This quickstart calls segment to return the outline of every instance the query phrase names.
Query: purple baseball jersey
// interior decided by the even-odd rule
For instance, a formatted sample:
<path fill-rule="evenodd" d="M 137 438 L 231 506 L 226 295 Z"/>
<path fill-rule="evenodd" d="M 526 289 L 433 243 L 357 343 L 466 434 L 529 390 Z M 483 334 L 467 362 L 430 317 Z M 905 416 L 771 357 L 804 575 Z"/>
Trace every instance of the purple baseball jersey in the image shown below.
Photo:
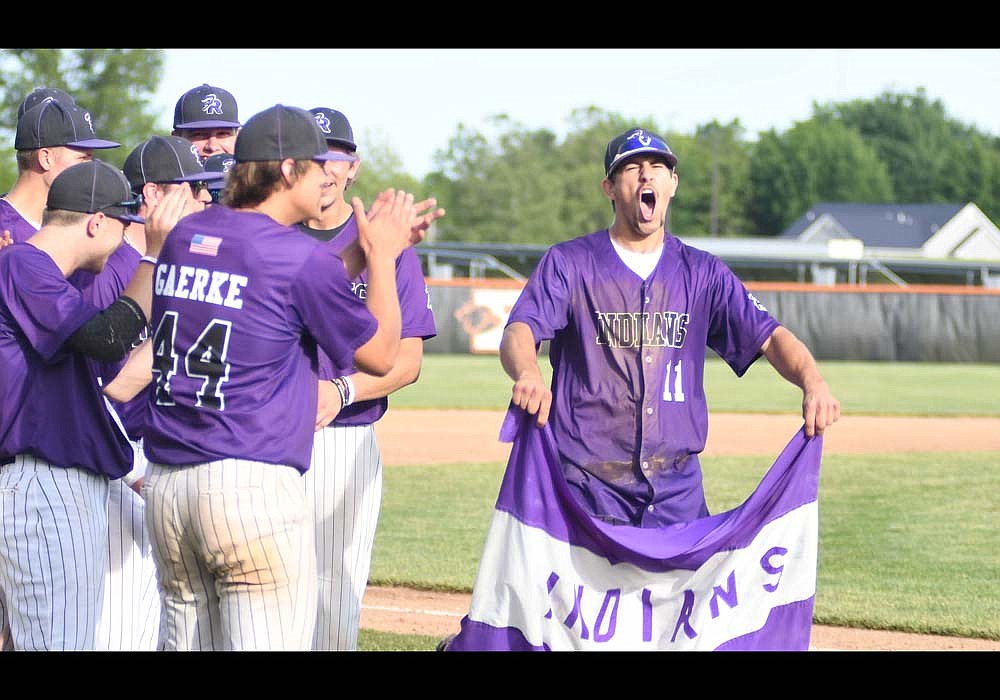
<path fill-rule="evenodd" d="M 18 454 L 33 454 L 57 466 L 82 468 L 117 479 L 131 470 L 133 454 L 130 444 L 108 410 L 98 386 L 93 364 L 82 355 L 62 350 L 65 341 L 99 310 L 68 282 L 50 257 L 30 244 L 17 243 L 0 252 L 0 365 L 0 460 L 7 460 Z"/>
<path fill-rule="evenodd" d="M 0 236 L 5 230 L 10 231 L 13 242 L 24 242 L 38 231 L 38 227 L 25 219 L 13 206 L 7 199 L 0 199 Z"/>
<path fill-rule="evenodd" d="M 98 275 L 82 270 L 77 271 L 69 277 L 69 281 L 80 290 L 88 301 L 99 308 L 107 308 L 125 291 L 140 261 L 140 255 L 137 250 L 123 243 L 110 257 L 102 272 Z M 138 440 L 142 435 L 142 426 L 148 402 L 145 392 L 141 392 L 127 403 L 111 402 L 123 423 L 131 440 Z M 93 362 L 97 374 L 101 376 L 103 386 L 108 383 L 118 374 L 127 359 L 127 356 L 117 363 L 104 364 Z M 144 331 L 139 340 L 145 339 L 148 335 Z"/>
<path fill-rule="evenodd" d="M 538 343 L 549 339 L 553 398 L 550 420 L 568 482 L 592 514 L 606 520 L 650 527 L 707 516 L 698 455 L 705 448 L 708 426 L 708 409 L 702 385 L 706 347 L 713 349 L 740 377 L 761 354 L 761 346 L 779 324 L 719 258 L 684 244 L 667 232 L 659 264 L 645 281 L 626 266 L 613 248 L 607 229 L 552 246 L 543 256 L 510 313 L 508 323 L 526 322 Z"/>
<path fill-rule="evenodd" d="M 396 282 L 401 311 L 401 338 L 419 337 L 424 340 L 434 337 L 437 332 L 426 283 L 417 253 L 412 247 L 405 250 L 396 261 Z M 357 401 L 342 409 L 332 424 L 341 425 L 366 425 L 374 423 L 384 415 L 388 407 L 388 396 L 375 399 Z M 357 239 L 358 231 L 356 219 L 352 214 L 345 224 L 331 231 L 320 231 L 300 225 L 300 229 L 319 240 L 329 241 L 328 246 L 336 253 L 342 251 L 348 244 Z M 319 357 L 319 379 L 326 380 L 355 372 L 353 363 L 337 366 L 320 348 Z M 357 279 L 350 282 L 351 291 L 361 300 L 365 300 L 367 292 L 367 271 L 363 270 Z"/>
<path fill-rule="evenodd" d="M 69 276 L 69 283 L 81 290 L 86 300 L 99 309 L 105 309 L 119 297 L 127 286 L 140 260 L 140 253 L 129 245 L 123 243 L 109 258 L 102 272 L 96 275 L 85 270 L 78 270 Z M 38 231 L 35 226 L 29 222 L 6 200 L 0 200 L 0 233 L 8 229 L 14 242 L 24 242 Z M 141 435 L 141 416 L 145 408 L 145 401 L 137 398 L 125 405 L 112 402 L 124 422 L 129 434 L 134 439 Z M 117 374 L 124 362 L 103 366 L 91 360 L 91 364 L 105 385 Z"/>
<path fill-rule="evenodd" d="M 154 273 L 152 317 L 155 386 L 144 432 L 145 453 L 150 461 L 168 465 L 184 465 L 234 458 L 292 466 L 305 473 L 309 466 L 317 402 L 317 343 L 340 365 L 352 363 L 355 351 L 374 335 L 378 322 L 351 291 L 341 260 L 328 248 L 294 228 L 282 226 L 264 214 L 238 211 L 216 206 L 185 217 L 170 231 Z"/>

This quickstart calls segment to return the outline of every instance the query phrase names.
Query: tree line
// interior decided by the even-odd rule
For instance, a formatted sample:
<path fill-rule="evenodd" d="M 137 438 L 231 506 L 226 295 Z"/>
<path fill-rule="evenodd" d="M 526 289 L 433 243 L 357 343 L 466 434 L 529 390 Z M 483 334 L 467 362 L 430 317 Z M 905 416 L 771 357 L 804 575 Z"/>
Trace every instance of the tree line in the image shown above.
<path fill-rule="evenodd" d="M 816 203 L 827 201 L 865 203 L 974 203 L 995 221 L 1000 221 L 1000 139 L 950 117 L 944 105 L 919 89 L 912 93 L 885 92 L 873 99 L 814 105 L 811 117 L 783 131 L 770 130 L 749 136 L 738 120 L 723 124 L 715 121 L 697 127 L 693 134 L 674 132 L 654 116 L 637 118 L 595 107 L 580 107 L 567 116 L 570 126 L 564 139 L 549 129 L 528 129 L 506 115 L 492 116 L 490 136 L 459 123 L 451 140 L 434 154 L 434 171 L 419 179 L 408 173 L 386 136 L 361 127 L 363 167 L 359 180 L 349 192 L 368 202 L 384 187 L 393 186 L 436 198 L 450 213 L 435 226 L 434 240 L 500 243 L 549 244 L 606 227 L 612 211 L 600 188 L 605 145 L 612 136 L 636 125 L 663 135 L 678 157 L 679 188 L 669 215 L 668 230 L 680 236 L 775 236 Z M 61 87 L 92 112 L 100 135 L 121 142 L 123 147 L 101 153 L 101 157 L 121 167 L 130 149 L 153 133 L 162 116 L 150 104 L 163 70 L 163 51 L 140 49 L 9 49 L 0 51 L 0 137 L 13 144 L 17 104 L 35 86 Z M 0 190 L 6 191 L 17 175 L 13 156 L 0 163 Z"/>

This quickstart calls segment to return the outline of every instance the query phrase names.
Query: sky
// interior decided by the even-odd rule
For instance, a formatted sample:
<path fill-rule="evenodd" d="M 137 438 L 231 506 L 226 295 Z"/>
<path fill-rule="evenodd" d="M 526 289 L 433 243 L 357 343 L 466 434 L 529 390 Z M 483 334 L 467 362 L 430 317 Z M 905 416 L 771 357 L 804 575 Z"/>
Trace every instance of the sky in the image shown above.
<path fill-rule="evenodd" d="M 153 102 L 163 113 L 161 128 L 170 131 L 175 101 L 187 90 L 204 83 L 229 90 L 237 100 L 241 121 L 279 102 L 304 108 L 327 107 L 340 110 L 350 119 L 363 159 L 365 134 L 391 147 L 402 159 L 405 171 L 419 178 L 434 169 L 434 151 L 445 149 L 461 124 L 491 136 L 490 117 L 502 113 L 530 130 L 546 128 L 565 138 L 572 109 L 593 106 L 640 121 L 651 116 L 663 130 L 691 133 L 702 123 L 739 119 L 749 140 L 769 128 L 780 132 L 811 116 L 813 105 L 876 97 L 884 92 L 911 93 L 922 87 L 930 99 L 941 101 L 949 117 L 986 133 L 1000 136 L 1000 49 L 762 49 L 457 49 L 165 49 L 165 72 Z"/>

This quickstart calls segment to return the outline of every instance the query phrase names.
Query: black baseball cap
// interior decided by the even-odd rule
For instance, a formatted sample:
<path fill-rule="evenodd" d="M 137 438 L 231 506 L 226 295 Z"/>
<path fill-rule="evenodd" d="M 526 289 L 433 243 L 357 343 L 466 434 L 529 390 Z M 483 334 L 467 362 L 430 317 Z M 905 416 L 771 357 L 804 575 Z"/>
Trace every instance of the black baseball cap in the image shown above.
<path fill-rule="evenodd" d="M 328 143 L 346 148 L 353 153 L 357 149 L 352 128 L 346 116 L 341 112 L 332 108 L 318 107 L 310 110 Z"/>
<path fill-rule="evenodd" d="M 354 161 L 356 156 L 329 151 L 324 135 L 311 112 L 301 108 L 278 104 L 252 116 L 241 129 L 236 140 L 234 156 L 237 163 L 256 161 L 279 161 L 289 158 L 297 160 Z"/>
<path fill-rule="evenodd" d="M 213 179 L 208 182 L 208 189 L 212 191 L 224 189 L 225 183 L 225 174 L 232 168 L 236 161 L 232 154 L 225 153 L 221 153 L 208 157 L 204 162 L 204 168 L 207 173 L 219 173 L 220 177 Z"/>
<path fill-rule="evenodd" d="M 677 165 L 677 157 L 671 150 L 663 138 L 650 131 L 637 127 L 632 127 L 610 141 L 607 146 L 605 157 L 605 166 L 606 176 L 610 176 L 620 163 L 631 156 L 642 153 L 651 153 L 661 155 L 672 170 Z"/>
<path fill-rule="evenodd" d="M 56 101 L 67 106 L 71 106 L 76 104 L 75 99 L 64 91 L 58 88 L 52 88 L 40 87 L 35 89 L 25 97 L 19 105 L 17 114 L 19 119 L 27 110 L 44 101 Z"/>
<path fill-rule="evenodd" d="M 137 215 L 140 200 L 133 195 L 128 181 L 122 172 L 113 166 L 97 158 L 67 168 L 54 179 L 48 193 L 46 207 L 52 209 L 89 213 L 102 212 L 109 216 L 120 220 L 144 224 L 144 218 Z"/>
<path fill-rule="evenodd" d="M 197 148 L 188 140 L 180 137 L 155 135 L 136 146 L 126 159 L 123 167 L 124 173 L 134 192 L 139 193 L 145 183 L 174 183 L 218 180 L 223 178 L 223 173 L 205 171 L 197 152 Z"/>
<path fill-rule="evenodd" d="M 29 150 L 47 147 L 63 146 L 84 149 L 104 149 L 120 147 L 119 143 L 102 139 L 96 137 L 90 113 L 76 105 L 65 105 L 55 100 L 44 100 L 24 112 L 18 120 L 15 137 L 15 150 Z"/>
<path fill-rule="evenodd" d="M 238 108 L 236 100 L 231 93 L 221 88 L 205 83 L 186 92 L 179 98 L 175 106 L 173 128 L 178 129 L 225 128 L 239 128 Z"/>

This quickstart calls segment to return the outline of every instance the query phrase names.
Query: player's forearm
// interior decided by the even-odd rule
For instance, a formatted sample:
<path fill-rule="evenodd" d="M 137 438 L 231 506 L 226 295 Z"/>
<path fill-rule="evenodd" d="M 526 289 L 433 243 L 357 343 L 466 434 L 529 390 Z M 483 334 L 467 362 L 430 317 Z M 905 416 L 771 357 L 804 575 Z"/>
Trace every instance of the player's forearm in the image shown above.
<path fill-rule="evenodd" d="M 505 328 L 500 345 L 500 358 L 502 366 L 510 378 L 516 381 L 528 374 L 542 375 L 538 363 L 536 346 L 532 331 L 527 324 L 520 322 L 513 322 Z"/>
<path fill-rule="evenodd" d="M 405 338 L 401 340 L 399 353 L 395 364 L 391 370 L 383 376 L 377 376 L 361 372 L 356 372 L 350 375 L 355 391 L 354 401 L 360 401 L 376 399 L 386 397 L 398 390 L 415 382 L 419 376 L 422 363 L 423 343 L 422 338 Z"/>
<path fill-rule="evenodd" d="M 383 376 L 391 371 L 396 361 L 400 346 L 401 314 L 395 280 L 395 260 L 379 257 L 369 260 L 366 306 L 379 324 L 374 336 L 355 353 L 355 363 L 365 372 L 379 376 Z"/>
<path fill-rule="evenodd" d="M 806 346 L 793 333 L 783 326 L 779 326 L 772 334 L 762 347 L 762 351 L 770 363 L 781 376 L 804 391 L 808 390 L 812 387 L 825 383 L 813 356 Z"/>
<path fill-rule="evenodd" d="M 124 403 L 132 399 L 152 381 L 152 341 L 146 340 L 137 348 L 132 351 L 128 359 L 116 377 L 103 389 L 103 393 L 113 400 Z"/>

